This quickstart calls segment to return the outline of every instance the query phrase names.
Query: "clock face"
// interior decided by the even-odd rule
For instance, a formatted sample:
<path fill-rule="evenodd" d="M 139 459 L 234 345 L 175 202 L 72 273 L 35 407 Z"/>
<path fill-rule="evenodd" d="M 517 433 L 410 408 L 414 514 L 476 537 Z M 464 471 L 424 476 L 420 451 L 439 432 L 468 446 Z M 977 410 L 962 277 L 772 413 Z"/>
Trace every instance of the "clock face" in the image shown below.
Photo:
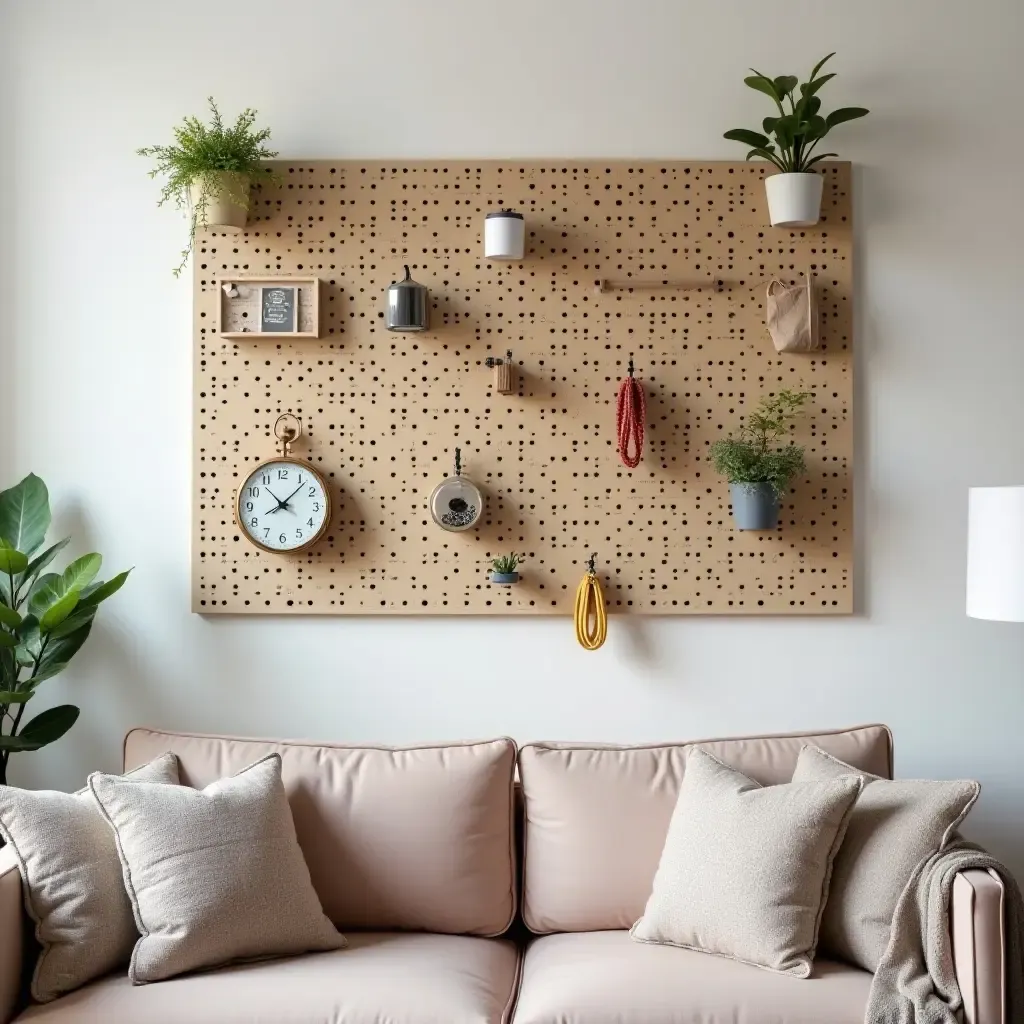
<path fill-rule="evenodd" d="M 272 552 L 290 552 L 304 548 L 318 539 L 327 527 L 330 517 L 330 499 L 321 476 L 306 464 L 290 460 L 279 459 L 266 462 L 255 468 L 240 486 L 236 506 L 237 523 L 249 539 L 259 547 Z"/>

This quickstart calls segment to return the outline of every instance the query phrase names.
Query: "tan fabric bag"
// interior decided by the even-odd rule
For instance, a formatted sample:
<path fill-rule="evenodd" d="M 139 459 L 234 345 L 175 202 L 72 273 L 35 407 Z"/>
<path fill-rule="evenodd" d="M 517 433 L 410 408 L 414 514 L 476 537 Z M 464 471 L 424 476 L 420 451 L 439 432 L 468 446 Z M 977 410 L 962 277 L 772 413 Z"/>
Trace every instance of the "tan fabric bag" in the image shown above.
<path fill-rule="evenodd" d="M 779 280 L 772 280 L 767 287 L 767 305 L 766 324 L 777 352 L 809 352 L 819 349 L 819 316 L 813 280 L 808 272 L 803 283 L 790 286 Z"/>

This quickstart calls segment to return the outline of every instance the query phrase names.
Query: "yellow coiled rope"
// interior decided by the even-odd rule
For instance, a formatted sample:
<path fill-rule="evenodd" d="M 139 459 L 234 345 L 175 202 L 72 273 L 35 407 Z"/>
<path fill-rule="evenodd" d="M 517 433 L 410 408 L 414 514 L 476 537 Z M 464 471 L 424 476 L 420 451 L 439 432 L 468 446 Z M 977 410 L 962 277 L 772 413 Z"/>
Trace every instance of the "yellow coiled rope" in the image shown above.
<path fill-rule="evenodd" d="M 594 567 L 595 555 L 590 560 L 589 569 L 579 584 L 576 594 L 574 614 L 576 637 L 581 646 L 587 650 L 596 650 L 602 646 L 607 637 L 607 618 L 602 589 Z"/>

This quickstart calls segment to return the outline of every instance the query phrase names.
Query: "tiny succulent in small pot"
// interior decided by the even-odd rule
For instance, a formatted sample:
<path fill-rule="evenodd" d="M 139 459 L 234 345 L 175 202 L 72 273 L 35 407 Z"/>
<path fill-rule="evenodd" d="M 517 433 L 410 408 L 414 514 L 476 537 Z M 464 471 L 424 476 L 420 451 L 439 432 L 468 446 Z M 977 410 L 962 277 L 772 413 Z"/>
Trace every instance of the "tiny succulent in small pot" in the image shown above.
<path fill-rule="evenodd" d="M 518 582 L 520 578 L 517 568 L 525 559 L 525 555 L 511 553 L 491 560 L 492 570 L 490 576 L 491 582 L 500 585 L 511 585 Z"/>
<path fill-rule="evenodd" d="M 186 264 L 194 246 L 196 233 L 201 226 L 240 230 L 244 226 L 250 205 L 250 186 L 261 181 L 278 180 L 275 174 L 261 163 L 278 155 L 265 146 L 271 134 L 268 128 L 253 130 L 257 112 L 248 108 L 238 116 L 233 126 L 225 126 L 213 97 L 209 97 L 211 121 L 208 126 L 195 117 L 187 117 L 174 129 L 175 143 L 169 146 L 151 146 L 137 150 L 138 155 L 155 158 L 156 164 L 149 177 L 166 176 L 158 205 L 173 201 L 178 208 L 187 210 L 189 219 L 189 243 L 174 274 L 178 276 Z"/>
<path fill-rule="evenodd" d="M 90 553 L 73 560 L 62 572 L 43 572 L 69 542 L 66 538 L 42 550 L 51 517 L 47 490 L 42 480 L 31 474 L 15 486 L 0 493 L 0 783 L 6 784 L 8 761 L 12 753 L 36 750 L 62 737 L 76 722 L 80 709 L 68 704 L 49 708 L 22 724 L 24 710 L 43 682 L 63 671 L 88 637 L 99 605 L 119 590 L 129 575 L 125 571 L 104 582 L 96 579 L 102 562 L 100 554 Z"/>
<path fill-rule="evenodd" d="M 870 111 L 860 107 L 839 108 L 824 116 L 820 114 L 821 100 L 817 93 L 835 74 L 818 75 L 821 69 L 835 53 L 830 53 L 815 66 L 807 82 L 801 84 L 796 76 L 788 75 L 772 78 L 751 68 L 753 75 L 744 79 L 746 86 L 770 96 L 778 110 L 778 115 L 764 118 L 761 132 L 745 129 L 736 129 L 726 132 L 724 137 L 751 147 L 746 158 L 759 157 L 772 163 L 781 172 L 766 179 L 771 222 L 775 226 L 807 226 L 817 223 L 820 212 L 822 178 L 813 168 L 822 161 L 839 155 L 835 153 L 814 154 L 816 147 L 837 125 L 866 116 Z"/>
<path fill-rule="evenodd" d="M 716 470 L 729 480 L 735 521 L 738 529 L 764 530 L 776 528 L 780 496 L 787 491 L 792 480 L 806 473 L 805 448 L 790 442 L 780 443 L 788 436 L 792 422 L 811 398 L 813 393 L 782 390 L 776 395 L 763 398 L 734 436 L 715 441 L 710 448 L 710 455 Z"/>

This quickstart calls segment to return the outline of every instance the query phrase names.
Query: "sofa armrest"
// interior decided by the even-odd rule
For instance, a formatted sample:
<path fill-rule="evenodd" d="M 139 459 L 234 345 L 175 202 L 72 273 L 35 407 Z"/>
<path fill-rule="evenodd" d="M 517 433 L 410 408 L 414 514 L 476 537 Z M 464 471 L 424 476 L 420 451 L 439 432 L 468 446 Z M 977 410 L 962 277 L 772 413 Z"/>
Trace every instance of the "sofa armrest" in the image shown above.
<path fill-rule="evenodd" d="M 24 940 L 24 909 L 20 876 L 13 850 L 8 846 L 0 850 L 0 1024 L 9 1024 L 20 1004 L 23 972 Z"/>
<path fill-rule="evenodd" d="M 964 1005 L 965 1024 L 1005 1024 L 1005 1006 L 1004 883 L 994 870 L 972 869 L 960 873 L 954 878 L 951 901 L 951 932 L 955 970 Z"/>

